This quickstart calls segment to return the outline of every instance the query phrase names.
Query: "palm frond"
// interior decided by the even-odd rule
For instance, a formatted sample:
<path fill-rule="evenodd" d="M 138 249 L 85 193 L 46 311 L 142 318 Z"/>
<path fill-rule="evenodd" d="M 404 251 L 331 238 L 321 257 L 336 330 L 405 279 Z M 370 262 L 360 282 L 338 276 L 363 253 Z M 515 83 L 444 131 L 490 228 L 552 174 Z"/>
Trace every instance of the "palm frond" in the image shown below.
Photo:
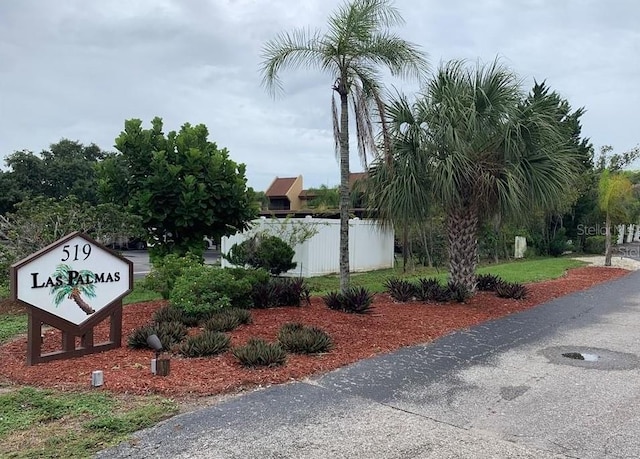
<path fill-rule="evenodd" d="M 313 31 L 306 29 L 298 29 L 288 33 L 281 33 L 265 45 L 261 54 L 262 61 L 260 69 L 263 78 L 261 83 L 273 96 L 283 89 L 279 76 L 279 72 L 286 67 L 293 69 L 304 67 L 330 71 L 332 60 L 324 43 L 320 31 Z"/>
<path fill-rule="evenodd" d="M 81 293 L 90 298 L 94 298 L 96 296 L 95 289 L 95 284 L 91 283 L 92 284 L 80 284 L 75 286 Z M 91 280 L 95 280 L 95 273 L 89 270 L 81 270 L 80 275 L 84 278 Z"/>
<path fill-rule="evenodd" d="M 333 131 L 334 147 L 335 155 L 336 159 L 339 159 L 340 149 L 340 141 L 339 143 L 340 135 L 340 120 L 339 116 L 336 102 L 335 97 L 335 92 L 333 92 L 331 97 L 332 97 L 331 103 L 332 121 Z"/>
<path fill-rule="evenodd" d="M 60 286 L 51 288 L 51 293 L 55 293 L 53 301 L 57 308 L 61 304 L 64 299 L 69 296 L 73 289 L 72 287 L 67 284 Z"/>
<path fill-rule="evenodd" d="M 418 46 L 386 31 L 384 31 L 370 37 L 367 41 L 358 44 L 358 51 L 356 54 L 360 61 L 369 62 L 388 68 L 391 74 L 398 77 L 415 79 L 420 82 L 425 80 L 429 69 L 428 58 L 428 54 L 420 50 Z"/>

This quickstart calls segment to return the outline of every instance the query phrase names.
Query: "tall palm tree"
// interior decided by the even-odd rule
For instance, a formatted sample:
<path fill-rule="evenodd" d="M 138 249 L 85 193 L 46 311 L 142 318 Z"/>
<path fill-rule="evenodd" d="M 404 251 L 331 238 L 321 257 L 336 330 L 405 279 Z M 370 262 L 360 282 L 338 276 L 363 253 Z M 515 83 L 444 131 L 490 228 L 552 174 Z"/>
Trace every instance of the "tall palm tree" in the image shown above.
<path fill-rule="evenodd" d="M 450 280 L 474 291 L 477 259 L 477 233 L 480 220 L 496 213 L 514 216 L 531 214 L 531 209 L 550 208 L 564 194 L 572 182 L 577 165 L 575 151 L 568 146 L 567 137 L 557 121 L 557 108 L 548 97 L 525 98 L 516 75 L 496 61 L 489 65 L 478 64 L 474 69 L 459 61 L 451 61 L 442 65 L 437 74 L 428 84 L 424 93 L 413 105 L 401 96 L 387 107 L 388 123 L 392 139 L 402 139 L 394 144 L 414 164 L 409 168 L 416 175 L 420 169 L 427 176 L 428 190 L 443 207 L 447 217 Z"/>
<path fill-rule="evenodd" d="M 349 171 L 349 111 L 350 105 L 354 113 L 358 150 L 361 160 L 365 162 L 366 152 L 375 150 L 373 122 L 374 112 L 383 108 L 381 89 L 381 67 L 388 69 L 392 75 L 421 78 L 427 69 L 426 56 L 415 45 L 404 40 L 389 31 L 390 27 L 404 23 L 402 17 L 389 0 L 354 0 L 341 6 L 328 18 L 328 30 L 324 33 L 318 30 L 299 29 L 289 33 L 282 33 L 265 45 L 261 70 L 264 85 L 273 93 L 282 88 L 278 73 L 284 68 L 289 67 L 294 69 L 303 67 L 316 69 L 329 74 L 333 81 L 332 113 L 335 148 L 340 164 L 340 287 L 343 292 L 349 285 L 349 250 L 348 229 L 349 191 L 348 181 Z M 339 98 L 339 111 L 336 96 Z"/>

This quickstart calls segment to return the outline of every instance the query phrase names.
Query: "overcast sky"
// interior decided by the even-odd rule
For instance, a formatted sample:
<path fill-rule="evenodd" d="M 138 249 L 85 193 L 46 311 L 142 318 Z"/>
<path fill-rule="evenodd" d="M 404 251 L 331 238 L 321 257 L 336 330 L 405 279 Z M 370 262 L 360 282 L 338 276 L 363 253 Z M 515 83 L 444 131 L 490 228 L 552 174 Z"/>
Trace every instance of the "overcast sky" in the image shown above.
<path fill-rule="evenodd" d="M 164 118 L 165 131 L 176 130 L 185 122 L 207 124 L 211 140 L 228 149 L 234 161 L 246 163 L 249 185 L 264 191 L 275 177 L 303 175 L 305 187 L 338 184 L 339 172 L 333 149 L 330 109 L 331 77 L 303 72 L 283 72 L 284 94 L 273 100 L 260 85 L 259 64 L 262 45 L 279 32 L 305 26 L 323 28 L 327 17 L 341 1 L 333 0 L 0 0 L 0 158 L 21 149 L 38 152 L 64 137 L 111 150 L 126 118 L 142 118 L 146 127 L 155 115 Z M 640 102 L 640 2 L 634 0 L 399 0 L 395 2 L 407 22 L 397 33 L 427 51 L 434 69 L 442 61 L 461 58 L 488 61 L 498 56 L 521 77 L 527 90 L 535 80 L 545 80 L 576 108 L 584 106 L 583 131 L 597 148 L 610 143 L 618 153 L 633 148 L 640 142 L 639 112 Z M 388 81 L 410 94 L 418 88 L 413 84 Z M 362 170 L 359 161 L 353 156 L 352 171 Z"/>

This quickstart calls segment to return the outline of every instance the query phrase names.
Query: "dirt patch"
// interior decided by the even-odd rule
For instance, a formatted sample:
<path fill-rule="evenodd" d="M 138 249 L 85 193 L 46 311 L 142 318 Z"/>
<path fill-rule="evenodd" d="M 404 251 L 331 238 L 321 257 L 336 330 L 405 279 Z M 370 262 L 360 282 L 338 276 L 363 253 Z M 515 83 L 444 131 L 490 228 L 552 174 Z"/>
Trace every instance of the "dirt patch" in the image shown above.
<path fill-rule="evenodd" d="M 26 308 L 22 305 L 9 299 L 0 299 L 0 314 L 17 314 L 26 313 Z"/>
<path fill-rule="evenodd" d="M 324 328 L 334 339 L 336 346 L 331 352 L 317 356 L 289 356 L 286 365 L 274 368 L 248 369 L 241 367 L 229 352 L 213 358 L 188 359 L 174 356 L 171 362 L 171 374 L 167 377 L 155 377 L 150 374 L 151 351 L 132 350 L 125 347 L 101 353 L 68 360 L 50 362 L 29 367 L 25 365 L 26 337 L 20 337 L 0 347 L 0 377 L 15 383 L 64 389 L 88 388 L 92 370 L 104 370 L 105 389 L 118 393 L 137 394 L 155 393 L 187 398 L 236 393 L 241 390 L 290 381 L 325 372 L 359 360 L 414 344 L 429 342 L 452 331 L 527 309 L 544 302 L 628 274 L 625 269 L 587 267 L 570 270 L 563 278 L 529 285 L 530 295 L 526 300 L 501 299 L 489 293 L 480 292 L 465 304 L 396 303 L 386 294 L 376 295 L 373 314 L 354 315 L 328 310 L 320 298 L 313 298 L 310 306 L 253 311 L 253 324 L 243 326 L 231 333 L 233 345 L 244 344 L 251 336 L 275 340 L 278 328 L 285 323 L 295 321 Z M 123 317 L 123 346 L 134 329 L 150 321 L 154 312 L 165 304 L 162 300 L 125 306 Z M 44 335 L 44 350 L 55 350 L 61 341 L 59 330 L 48 329 Z M 108 336 L 107 323 L 96 328 L 96 343 Z"/>

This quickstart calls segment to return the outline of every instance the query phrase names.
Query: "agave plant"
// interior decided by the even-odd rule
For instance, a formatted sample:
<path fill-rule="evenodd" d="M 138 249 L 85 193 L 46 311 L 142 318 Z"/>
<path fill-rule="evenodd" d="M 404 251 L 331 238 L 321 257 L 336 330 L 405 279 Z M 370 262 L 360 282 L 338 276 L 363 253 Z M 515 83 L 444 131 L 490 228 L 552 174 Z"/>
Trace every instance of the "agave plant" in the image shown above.
<path fill-rule="evenodd" d="M 74 284 L 69 282 L 52 286 L 50 291 L 54 296 L 54 302 L 57 308 L 65 298 L 72 299 L 78 306 L 78 307 L 88 315 L 92 314 L 96 311 L 80 296 L 83 295 L 88 298 L 95 298 L 95 284 L 91 283 L 78 283 Z M 63 264 L 59 264 L 51 278 L 56 278 L 69 279 L 72 269 L 69 265 Z M 86 270 L 82 270 L 78 272 L 80 278 L 85 279 L 91 282 L 94 281 L 95 275 L 92 271 Z"/>

